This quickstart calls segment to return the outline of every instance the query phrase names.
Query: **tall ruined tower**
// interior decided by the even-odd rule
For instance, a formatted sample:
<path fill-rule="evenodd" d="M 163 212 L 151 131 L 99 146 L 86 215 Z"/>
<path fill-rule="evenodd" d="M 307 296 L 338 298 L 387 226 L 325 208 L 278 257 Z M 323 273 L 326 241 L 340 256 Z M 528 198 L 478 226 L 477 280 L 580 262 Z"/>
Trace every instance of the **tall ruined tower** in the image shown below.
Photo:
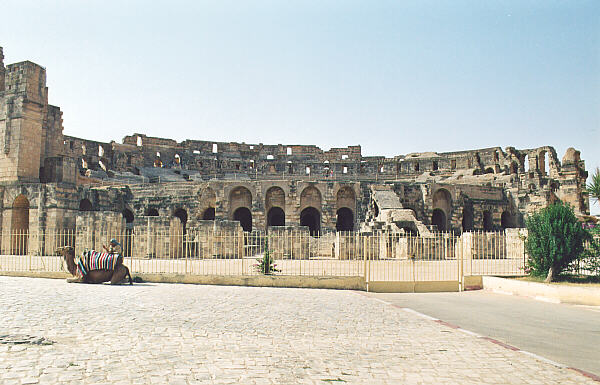
<path fill-rule="evenodd" d="M 43 136 L 43 129 L 46 119 L 48 106 L 46 82 L 46 72 L 44 68 L 28 60 L 20 63 L 10 64 L 5 68 L 1 65 L 2 81 L 0 89 L 0 182 L 39 182 L 40 165 L 44 149 Z"/>

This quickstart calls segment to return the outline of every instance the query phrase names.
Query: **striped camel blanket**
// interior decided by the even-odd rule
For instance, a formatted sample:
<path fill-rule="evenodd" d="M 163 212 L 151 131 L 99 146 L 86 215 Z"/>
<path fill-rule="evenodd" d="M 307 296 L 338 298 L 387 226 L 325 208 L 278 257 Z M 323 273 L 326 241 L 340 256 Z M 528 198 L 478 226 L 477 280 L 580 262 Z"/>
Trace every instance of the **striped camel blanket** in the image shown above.
<path fill-rule="evenodd" d="M 111 254 L 104 252 L 100 252 L 93 250 L 83 252 L 81 256 L 77 259 L 77 266 L 78 272 L 82 275 L 87 275 L 89 271 L 96 270 L 114 270 L 116 265 L 119 254 Z"/>

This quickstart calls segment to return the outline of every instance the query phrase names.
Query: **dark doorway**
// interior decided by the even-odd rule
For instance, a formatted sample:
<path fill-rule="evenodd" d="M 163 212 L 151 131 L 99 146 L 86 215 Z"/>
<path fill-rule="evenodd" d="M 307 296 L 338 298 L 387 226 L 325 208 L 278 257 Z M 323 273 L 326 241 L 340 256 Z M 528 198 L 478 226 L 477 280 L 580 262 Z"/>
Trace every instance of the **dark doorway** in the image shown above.
<path fill-rule="evenodd" d="M 502 213 L 501 218 L 501 225 L 503 229 L 509 228 L 513 228 L 515 227 L 513 217 L 510 212 L 506 211 Z"/>
<path fill-rule="evenodd" d="M 202 219 L 205 220 L 215 220 L 215 208 L 213 207 L 209 207 L 204 211 Z"/>
<path fill-rule="evenodd" d="M 446 215 L 443 210 L 439 209 L 435 209 L 433 210 L 432 219 L 432 225 L 435 225 L 439 231 L 446 231 Z"/>
<path fill-rule="evenodd" d="M 274 226 L 285 226 L 285 213 L 282 208 L 278 207 L 273 207 L 268 211 L 267 218 L 267 227 Z"/>
<path fill-rule="evenodd" d="M 492 231 L 493 229 L 493 223 L 492 214 L 488 211 L 484 211 L 483 214 L 483 223 L 484 231 Z"/>
<path fill-rule="evenodd" d="M 251 232 L 252 230 L 252 215 L 249 209 L 245 207 L 241 207 L 237 209 L 236 209 L 233 215 L 233 220 L 241 222 L 240 223 L 240 224 L 245 232 Z"/>
<path fill-rule="evenodd" d="M 463 232 L 472 231 L 473 229 L 474 219 L 473 210 L 472 206 L 465 205 L 463 209 L 462 224 L 462 228 Z"/>
<path fill-rule="evenodd" d="M 310 235 L 314 236 L 318 236 L 320 233 L 320 224 L 321 220 L 319 211 L 313 207 L 308 207 L 301 211 L 300 218 L 300 225 L 309 227 Z"/>
<path fill-rule="evenodd" d="M 336 231 L 353 231 L 354 227 L 354 221 L 353 214 L 352 210 L 346 207 L 344 207 L 337 210 Z"/>
<path fill-rule="evenodd" d="M 92 206 L 91 202 L 87 199 L 82 199 L 80 202 L 79 207 L 79 211 L 90 211 L 92 210 Z"/>

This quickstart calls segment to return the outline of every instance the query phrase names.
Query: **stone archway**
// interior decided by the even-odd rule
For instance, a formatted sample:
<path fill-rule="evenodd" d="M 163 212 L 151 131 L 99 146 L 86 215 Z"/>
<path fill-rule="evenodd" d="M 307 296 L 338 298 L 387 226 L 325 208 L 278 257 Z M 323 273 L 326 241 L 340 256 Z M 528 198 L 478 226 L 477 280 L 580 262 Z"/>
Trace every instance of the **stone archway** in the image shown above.
<path fill-rule="evenodd" d="M 307 207 L 301 211 L 300 216 L 300 226 L 308 226 L 311 236 L 319 236 L 321 227 L 321 217 L 320 213 L 316 208 L 312 207 Z"/>
<path fill-rule="evenodd" d="M 216 216 L 216 194 L 212 188 L 207 187 L 200 193 L 200 198 L 199 207 L 201 211 L 201 220 L 214 220 Z"/>
<path fill-rule="evenodd" d="M 433 202 L 432 225 L 436 225 L 439 231 L 448 231 L 448 219 L 451 215 L 452 207 L 452 200 L 451 195 L 448 190 L 441 188 L 437 190 L 433 195 L 432 204 Z"/>
<path fill-rule="evenodd" d="M 239 186 L 233 189 L 232 189 L 229 195 L 229 202 L 231 219 L 235 221 L 239 221 L 241 226 L 245 232 L 252 232 L 252 214 L 251 210 L 252 206 L 252 195 L 249 189 L 243 186 Z"/>
<path fill-rule="evenodd" d="M 336 195 L 336 231 L 354 231 L 354 211 L 356 207 L 356 198 L 354 190 L 349 186 L 343 186 L 338 191 Z"/>
<path fill-rule="evenodd" d="M 322 200 L 320 191 L 314 186 L 310 185 L 303 189 L 300 198 L 300 205 L 301 211 L 308 207 L 312 207 L 317 209 L 318 211 L 322 208 L 321 204 Z"/>
<path fill-rule="evenodd" d="M 285 226 L 285 204 L 286 206 L 285 197 L 285 193 L 283 189 L 277 186 L 271 186 L 267 191 L 265 195 L 265 208 L 267 215 L 267 228 L 271 226 Z"/>

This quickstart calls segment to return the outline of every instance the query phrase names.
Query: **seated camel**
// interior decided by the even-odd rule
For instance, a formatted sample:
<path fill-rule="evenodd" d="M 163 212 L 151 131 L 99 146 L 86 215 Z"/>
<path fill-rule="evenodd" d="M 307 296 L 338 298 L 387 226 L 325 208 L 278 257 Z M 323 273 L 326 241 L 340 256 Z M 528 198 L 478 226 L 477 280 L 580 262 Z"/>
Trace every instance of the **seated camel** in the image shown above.
<path fill-rule="evenodd" d="M 76 260 L 74 247 L 66 246 L 56 250 L 61 253 L 66 263 L 69 273 L 75 277 L 67 279 L 67 282 L 74 283 L 101 283 L 110 281 L 111 284 L 118 284 L 127 277 L 131 286 L 133 283 L 128 267 L 123 264 L 123 257 L 120 255 L 110 255 L 117 260 L 112 260 L 108 259 L 108 264 L 98 264 L 97 259 L 91 262 L 89 258 L 98 255 L 96 251 L 87 252 L 86 258 L 80 258 Z"/>

